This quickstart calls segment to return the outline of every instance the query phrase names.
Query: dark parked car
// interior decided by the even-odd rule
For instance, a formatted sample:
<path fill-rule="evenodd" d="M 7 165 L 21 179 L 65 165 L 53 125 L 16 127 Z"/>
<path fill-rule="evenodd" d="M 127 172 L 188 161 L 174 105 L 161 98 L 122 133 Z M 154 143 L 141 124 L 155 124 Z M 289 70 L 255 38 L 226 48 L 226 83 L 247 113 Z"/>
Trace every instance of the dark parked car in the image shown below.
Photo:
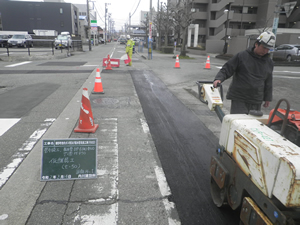
<path fill-rule="evenodd" d="M 300 53 L 299 55 L 300 44 L 282 44 L 275 48 L 273 54 L 273 59 L 276 60 L 286 61 L 290 62 L 291 61 L 300 60 Z"/>
<path fill-rule="evenodd" d="M 7 45 L 8 39 L 12 37 L 11 35 L 0 35 L 0 47 L 6 47 Z"/>
<path fill-rule="evenodd" d="M 33 42 L 32 37 L 28 34 L 16 34 L 12 36 L 8 41 L 8 46 L 11 47 L 15 46 L 20 47 L 33 47 Z"/>

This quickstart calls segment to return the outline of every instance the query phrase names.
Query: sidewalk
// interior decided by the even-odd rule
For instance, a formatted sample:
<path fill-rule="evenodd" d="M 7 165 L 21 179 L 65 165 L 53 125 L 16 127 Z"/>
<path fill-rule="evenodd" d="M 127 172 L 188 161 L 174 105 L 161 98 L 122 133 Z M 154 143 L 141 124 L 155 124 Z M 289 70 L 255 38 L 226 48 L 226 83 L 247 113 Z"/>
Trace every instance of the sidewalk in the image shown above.
<path fill-rule="evenodd" d="M 175 207 L 168 199 L 170 192 L 162 169 L 138 98 L 128 70 L 135 68 L 123 67 L 117 70 L 106 71 L 102 70 L 101 75 L 105 94 L 90 94 L 94 87 L 96 68 L 91 74 L 64 110 L 52 125 L 0 191 L 0 224 L 10 225 L 15 224 L 110 224 L 180 224 Z M 42 139 L 67 139 L 70 138 L 98 138 L 98 153 L 97 158 L 98 162 L 96 179 L 40 182 L 42 150 Z M 94 120 L 99 126 L 95 133 L 73 133 L 78 122 L 83 88 L 88 88 Z M 99 64 L 99 59 L 95 57 L 100 46 L 95 46 L 91 52 L 86 52 L 69 57 L 68 60 L 78 61 L 84 54 L 85 60 L 92 64 Z"/>

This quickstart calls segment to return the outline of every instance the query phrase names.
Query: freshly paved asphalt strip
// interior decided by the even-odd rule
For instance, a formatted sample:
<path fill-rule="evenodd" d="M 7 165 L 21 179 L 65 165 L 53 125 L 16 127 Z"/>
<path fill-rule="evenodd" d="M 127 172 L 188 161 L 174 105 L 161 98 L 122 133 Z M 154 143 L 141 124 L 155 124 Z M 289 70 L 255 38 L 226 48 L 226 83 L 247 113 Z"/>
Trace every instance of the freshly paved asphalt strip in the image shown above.
<path fill-rule="evenodd" d="M 227 218 L 225 221 L 222 216 L 215 216 L 220 214 L 216 213 L 217 209 L 211 200 L 210 193 L 210 178 L 209 167 L 210 159 L 216 148 L 218 141 L 216 137 L 208 130 L 195 114 L 179 101 L 157 77 L 150 71 L 146 71 L 130 71 L 148 124 L 164 171 L 172 192 L 171 200 L 175 202 L 181 223 L 190 225 L 195 224 L 225 225 L 228 218 L 234 215 L 232 214 L 223 215 Z M 232 224 L 238 224 L 239 218 L 231 217 Z"/>

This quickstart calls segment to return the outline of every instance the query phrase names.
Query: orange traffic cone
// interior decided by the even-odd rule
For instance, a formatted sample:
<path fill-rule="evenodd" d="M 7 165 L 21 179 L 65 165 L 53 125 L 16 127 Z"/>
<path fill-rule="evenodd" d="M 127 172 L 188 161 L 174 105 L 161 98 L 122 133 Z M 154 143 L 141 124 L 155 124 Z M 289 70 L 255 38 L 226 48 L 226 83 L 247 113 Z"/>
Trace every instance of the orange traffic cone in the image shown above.
<path fill-rule="evenodd" d="M 95 133 L 95 132 L 99 126 L 98 124 L 94 124 L 94 121 L 92 111 L 88 94 L 88 90 L 87 88 L 83 88 L 83 92 L 82 97 L 80 111 L 80 116 L 79 120 L 78 125 L 74 130 L 74 132 L 89 133 Z"/>
<path fill-rule="evenodd" d="M 110 59 L 110 55 L 108 55 L 107 62 L 108 60 L 106 70 L 112 70 Z"/>
<path fill-rule="evenodd" d="M 208 56 L 207 59 L 206 64 L 204 69 L 211 69 L 210 66 L 210 56 Z"/>
<path fill-rule="evenodd" d="M 91 93 L 96 94 L 104 94 L 103 87 L 100 74 L 100 70 L 98 67 L 96 73 L 94 88 L 94 91 Z"/>
<path fill-rule="evenodd" d="M 177 55 L 175 64 L 175 68 L 180 68 L 179 59 L 178 55 Z"/>

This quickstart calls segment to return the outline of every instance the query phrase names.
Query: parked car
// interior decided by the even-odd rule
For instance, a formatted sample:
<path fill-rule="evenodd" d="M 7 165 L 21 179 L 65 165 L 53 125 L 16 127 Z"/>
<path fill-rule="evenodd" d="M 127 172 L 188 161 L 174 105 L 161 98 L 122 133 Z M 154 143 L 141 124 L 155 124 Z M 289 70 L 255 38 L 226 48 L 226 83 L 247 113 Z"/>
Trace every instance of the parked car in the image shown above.
<path fill-rule="evenodd" d="M 8 38 L 9 39 L 13 36 L 9 35 L 0 35 L 0 47 L 6 47 L 8 42 Z"/>
<path fill-rule="evenodd" d="M 54 41 L 55 49 L 62 48 L 66 48 L 70 47 L 71 49 L 72 45 L 72 39 L 68 32 L 62 32 L 61 34 L 56 37 L 58 38 L 55 38 L 55 43 Z"/>
<path fill-rule="evenodd" d="M 282 44 L 275 48 L 273 52 L 273 58 L 274 60 L 289 61 L 287 62 L 298 60 L 300 59 L 299 48 L 300 50 L 300 44 Z"/>
<path fill-rule="evenodd" d="M 99 37 L 99 44 L 104 44 L 104 42 L 105 42 L 103 38 Z"/>
<path fill-rule="evenodd" d="M 13 35 L 10 39 L 9 38 L 7 42 L 9 47 L 14 47 L 12 46 L 21 47 L 33 47 L 33 40 L 31 36 L 32 35 L 26 34 L 17 34 Z"/>

